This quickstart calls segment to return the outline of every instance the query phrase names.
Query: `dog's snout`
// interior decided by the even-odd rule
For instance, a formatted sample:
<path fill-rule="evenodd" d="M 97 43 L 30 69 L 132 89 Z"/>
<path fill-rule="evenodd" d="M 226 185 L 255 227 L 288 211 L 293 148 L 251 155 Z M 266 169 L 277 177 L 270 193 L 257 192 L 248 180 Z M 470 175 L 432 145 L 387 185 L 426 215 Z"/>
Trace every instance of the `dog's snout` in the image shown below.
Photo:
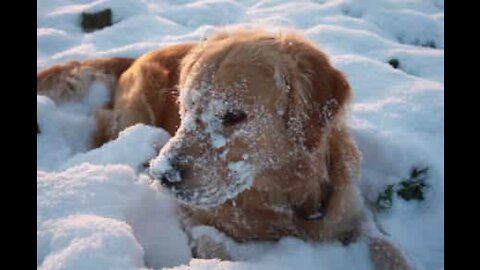
<path fill-rule="evenodd" d="M 160 176 L 160 180 L 162 184 L 163 185 L 170 188 L 174 187 L 180 183 L 182 179 L 182 177 L 180 169 L 179 169 L 174 166 L 172 166 L 172 169 L 166 171 Z"/>
<path fill-rule="evenodd" d="M 171 182 L 167 176 L 165 174 L 160 180 L 162 185 L 168 187 L 168 188 L 172 188 L 175 187 L 176 183 L 177 182 Z"/>
<path fill-rule="evenodd" d="M 178 163 L 178 159 L 174 158 L 161 156 L 157 158 L 152 162 L 151 167 L 151 175 L 155 178 L 161 181 L 161 184 L 169 188 L 174 187 L 179 184 L 182 180 L 182 172 L 180 168 Z"/>

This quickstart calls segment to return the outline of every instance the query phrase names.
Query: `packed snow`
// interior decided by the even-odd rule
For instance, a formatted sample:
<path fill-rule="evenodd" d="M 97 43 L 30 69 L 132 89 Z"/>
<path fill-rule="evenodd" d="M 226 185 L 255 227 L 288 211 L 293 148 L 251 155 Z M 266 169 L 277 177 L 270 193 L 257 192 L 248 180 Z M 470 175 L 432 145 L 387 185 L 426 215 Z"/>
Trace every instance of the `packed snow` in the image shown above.
<path fill-rule="evenodd" d="M 363 155 L 360 189 L 367 201 L 374 202 L 387 185 L 398 183 L 409 176 L 412 167 L 429 167 L 425 201 L 405 201 L 394 194 L 392 207 L 376 216 L 382 227 L 399 246 L 406 250 L 418 269 L 444 269 L 444 0 L 321 0 L 301 1 L 273 0 L 205 0 L 201 1 L 145 0 L 37 0 L 37 69 L 68 61 L 110 56 L 137 57 L 150 50 L 177 42 L 201 40 L 220 27 L 232 25 L 259 26 L 275 31 L 280 28 L 295 29 L 313 41 L 330 55 L 333 65 L 345 73 L 353 89 L 354 97 L 347 122 Z M 253 243 L 239 244 L 211 228 L 199 227 L 197 233 L 209 233 L 226 243 L 234 261 L 192 259 L 186 236 L 174 211 L 175 201 L 145 171 L 149 162 L 169 139 L 169 134 L 160 128 L 139 124 L 125 129 L 117 139 L 91 151 L 90 136 L 94 130 L 93 109 L 104 103 L 108 97 L 103 85 L 93 85 L 88 96 L 82 101 L 58 104 L 44 96 L 37 96 L 37 119 L 41 133 L 37 135 L 37 269 L 342 269 L 371 269 L 366 243 L 361 241 L 347 246 L 336 243 L 306 243 L 298 239 L 287 237 L 276 243 Z M 79 21 L 81 12 L 93 12 L 112 8 L 114 25 L 89 33 L 82 33 Z M 398 61 L 397 69 L 388 63 L 392 58 Z"/>

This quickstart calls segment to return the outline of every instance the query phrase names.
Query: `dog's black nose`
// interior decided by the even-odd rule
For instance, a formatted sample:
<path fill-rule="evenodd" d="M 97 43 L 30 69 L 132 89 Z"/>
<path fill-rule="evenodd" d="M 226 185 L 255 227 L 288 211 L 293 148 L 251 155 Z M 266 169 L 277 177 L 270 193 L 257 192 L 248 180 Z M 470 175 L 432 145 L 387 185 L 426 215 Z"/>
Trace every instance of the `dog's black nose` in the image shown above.
<path fill-rule="evenodd" d="M 182 174 L 181 170 L 178 165 L 178 162 L 175 161 L 177 160 L 169 157 L 161 156 L 153 160 L 151 164 L 150 170 L 150 174 L 156 179 L 160 180 L 161 184 L 169 188 L 172 188 L 178 185 L 182 180 Z"/>
<path fill-rule="evenodd" d="M 172 168 L 174 169 L 168 170 L 166 171 L 161 174 L 159 178 L 161 182 L 161 184 L 169 188 L 172 188 L 178 185 L 181 181 L 181 171 L 176 168 Z"/>

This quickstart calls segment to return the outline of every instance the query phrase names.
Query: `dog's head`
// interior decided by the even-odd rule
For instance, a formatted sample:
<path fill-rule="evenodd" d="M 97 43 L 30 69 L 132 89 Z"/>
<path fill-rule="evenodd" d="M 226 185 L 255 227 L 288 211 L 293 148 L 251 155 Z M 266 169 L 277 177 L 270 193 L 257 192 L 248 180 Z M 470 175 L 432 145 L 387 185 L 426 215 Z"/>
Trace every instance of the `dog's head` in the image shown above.
<path fill-rule="evenodd" d="M 326 56 L 313 45 L 295 34 L 274 35 L 259 31 L 243 31 L 219 34 L 200 43 L 183 59 L 179 85 L 180 93 L 179 97 L 181 124 L 175 135 L 161 151 L 159 156 L 151 162 L 151 173 L 165 185 L 171 188 L 175 196 L 183 202 L 200 206 L 215 206 L 235 197 L 247 188 L 289 190 L 294 186 L 304 187 L 309 185 L 301 182 L 318 176 L 322 166 L 311 162 L 318 162 L 318 156 L 325 150 L 328 130 L 341 115 L 342 109 L 350 97 L 350 89 L 343 75 L 331 66 Z"/>

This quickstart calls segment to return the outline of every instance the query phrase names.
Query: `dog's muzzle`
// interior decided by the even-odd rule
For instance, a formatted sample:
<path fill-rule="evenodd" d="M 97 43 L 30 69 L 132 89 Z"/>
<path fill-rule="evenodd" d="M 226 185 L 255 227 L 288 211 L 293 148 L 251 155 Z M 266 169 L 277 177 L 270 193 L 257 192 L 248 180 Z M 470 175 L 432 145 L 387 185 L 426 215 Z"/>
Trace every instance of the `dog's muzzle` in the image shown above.
<path fill-rule="evenodd" d="M 150 167 L 150 175 L 155 179 L 159 180 L 164 187 L 172 188 L 179 184 L 182 180 L 182 176 L 181 171 L 178 166 L 174 159 L 164 156 L 159 156 L 151 162 Z"/>

